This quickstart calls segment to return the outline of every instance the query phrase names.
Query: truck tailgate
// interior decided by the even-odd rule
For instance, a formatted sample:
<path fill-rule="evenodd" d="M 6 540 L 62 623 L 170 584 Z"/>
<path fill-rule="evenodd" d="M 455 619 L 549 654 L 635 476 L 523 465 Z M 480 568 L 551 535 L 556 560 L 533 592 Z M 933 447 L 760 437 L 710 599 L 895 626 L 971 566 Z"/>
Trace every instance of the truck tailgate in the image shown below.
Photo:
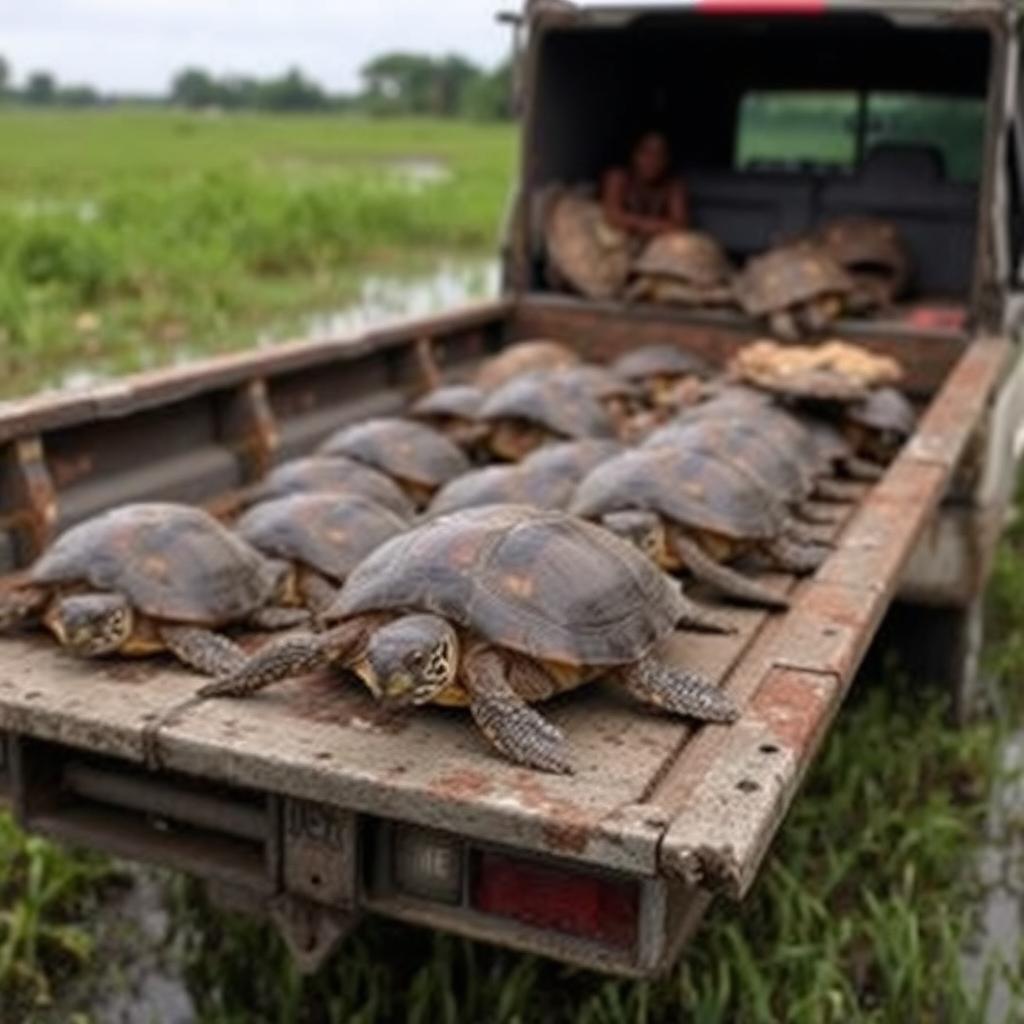
<path fill-rule="evenodd" d="M 983 338 L 969 346 L 930 405 L 917 433 L 880 483 L 870 489 L 842 531 L 837 548 L 813 579 L 795 585 L 793 610 L 782 616 L 730 609 L 740 632 L 728 637 L 679 634 L 671 642 L 671 656 L 721 681 L 745 708 L 740 722 L 728 728 L 707 726 L 694 734 L 685 724 L 647 712 L 601 686 L 556 700 L 544 710 L 568 735 L 578 768 L 573 777 L 552 777 L 515 767 L 494 756 L 461 713 L 427 708 L 403 716 L 382 711 L 357 684 L 324 676 L 293 681 L 246 700 L 210 702 L 169 720 L 149 745 L 151 724 L 195 690 L 196 679 L 160 660 L 82 665 L 41 636 L 0 643 L 0 729 L 141 763 L 156 748 L 160 768 L 445 829 L 472 837 L 650 876 L 665 875 L 740 897 L 747 889 L 889 603 L 914 543 L 936 508 L 1010 354 L 1006 340 Z"/>

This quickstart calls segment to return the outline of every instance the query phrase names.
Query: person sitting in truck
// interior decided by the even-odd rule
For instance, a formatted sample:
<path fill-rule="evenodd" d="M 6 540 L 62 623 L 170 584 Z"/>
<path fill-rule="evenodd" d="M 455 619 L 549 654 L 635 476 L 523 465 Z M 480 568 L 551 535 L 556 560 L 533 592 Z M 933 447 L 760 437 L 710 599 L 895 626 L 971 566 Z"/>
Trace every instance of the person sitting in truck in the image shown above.
<path fill-rule="evenodd" d="M 612 226 L 642 240 L 666 233 L 685 229 L 688 224 L 688 208 L 686 191 L 682 181 L 672 175 L 670 147 L 665 136 L 653 130 L 642 135 L 633 146 L 628 166 L 610 168 L 602 181 L 601 199 L 605 220 Z"/>

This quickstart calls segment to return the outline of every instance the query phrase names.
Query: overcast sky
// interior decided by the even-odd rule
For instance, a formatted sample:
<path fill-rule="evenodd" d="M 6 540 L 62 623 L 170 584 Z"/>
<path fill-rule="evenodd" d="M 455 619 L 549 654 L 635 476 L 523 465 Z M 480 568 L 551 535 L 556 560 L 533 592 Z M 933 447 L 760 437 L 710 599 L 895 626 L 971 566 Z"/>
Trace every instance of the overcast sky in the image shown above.
<path fill-rule="evenodd" d="M 93 84 L 106 91 L 164 91 L 173 73 L 184 65 L 199 65 L 218 72 L 270 74 L 296 64 L 333 91 L 348 90 L 358 83 L 358 68 L 368 57 L 389 49 L 411 49 L 438 53 L 457 50 L 484 64 L 494 64 L 507 52 L 507 31 L 493 21 L 502 0 L 0 0 L 0 52 L 11 64 L 17 82 L 29 71 L 40 67 L 54 71 L 61 82 Z"/>

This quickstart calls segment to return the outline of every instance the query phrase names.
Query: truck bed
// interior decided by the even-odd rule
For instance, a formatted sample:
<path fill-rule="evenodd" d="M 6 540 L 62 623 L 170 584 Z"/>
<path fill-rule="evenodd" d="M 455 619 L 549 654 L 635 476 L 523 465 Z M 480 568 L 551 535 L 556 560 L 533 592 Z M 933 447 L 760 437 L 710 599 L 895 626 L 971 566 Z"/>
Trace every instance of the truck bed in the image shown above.
<path fill-rule="evenodd" d="M 668 658 L 718 680 L 744 708 L 734 727 L 690 726 L 646 710 L 600 684 L 554 700 L 544 710 L 569 739 L 577 770 L 572 777 L 554 777 L 516 767 L 494 755 L 463 713 L 431 707 L 400 715 L 380 709 L 357 682 L 321 674 L 281 685 L 247 700 L 210 702 L 153 727 L 194 691 L 197 679 L 163 659 L 83 664 L 38 634 L 0 641 L 0 739 L 7 733 L 8 755 L 0 760 L 0 790 L 9 786 L 23 821 L 35 829 L 89 844 L 101 830 L 108 850 L 193 870 L 199 856 L 208 874 L 250 889 L 268 885 L 265 848 L 243 842 L 247 827 L 197 853 L 191 837 L 118 826 L 118 811 L 94 801 L 70 802 L 47 796 L 40 779 L 69 757 L 119 765 L 128 780 L 198 780 L 214 800 L 218 785 L 258 817 L 268 794 L 434 828 L 526 852 L 677 883 L 685 914 L 696 916 L 713 893 L 745 894 L 900 582 L 902 570 L 944 495 L 1010 352 L 1005 340 L 948 335 L 929 339 L 857 338 L 907 360 L 913 392 L 931 399 L 917 432 L 880 482 L 868 488 L 837 533 L 837 549 L 810 580 L 772 579 L 792 592 L 793 608 L 784 615 L 720 606 L 739 628 L 733 637 L 678 633 L 669 643 Z M 53 528 L 128 497 L 183 497 L 223 506 L 279 452 L 291 453 L 345 420 L 394 407 L 429 374 L 428 348 L 444 366 L 468 365 L 504 340 L 539 334 L 562 337 L 603 356 L 650 338 L 680 338 L 720 361 L 748 336 L 718 335 L 667 315 L 629 324 L 570 303 L 494 304 L 348 341 L 236 357 L 120 385 L 89 399 L 34 400 L 0 407 L 0 445 L 8 445 L 6 476 L 0 478 L 0 556 L 22 565 Z M 181 409 L 205 409 L 208 402 L 219 411 L 194 430 Z M 413 905 L 388 908 L 395 916 L 431 921 L 431 916 Z M 46 453 L 35 465 L 26 441 Z M 143 437 L 141 424 L 162 423 Z"/>

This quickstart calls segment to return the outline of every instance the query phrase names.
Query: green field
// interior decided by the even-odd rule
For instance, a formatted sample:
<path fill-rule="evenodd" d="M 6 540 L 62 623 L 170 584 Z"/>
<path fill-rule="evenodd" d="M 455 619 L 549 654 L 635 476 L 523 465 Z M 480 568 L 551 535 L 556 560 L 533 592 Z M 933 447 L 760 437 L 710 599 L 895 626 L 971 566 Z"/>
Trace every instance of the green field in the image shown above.
<path fill-rule="evenodd" d="M 0 399 L 56 383 L 67 371 L 122 372 L 251 343 L 257 333 L 287 333 L 302 312 L 339 306 L 351 296 L 359 271 L 403 266 L 411 256 L 443 250 L 493 251 L 510 178 L 515 137 L 509 127 L 453 122 L 370 121 L 347 117 L 212 116 L 164 111 L 0 112 Z"/>
<path fill-rule="evenodd" d="M 369 921 L 315 979 L 300 979 L 272 930 L 211 910 L 190 884 L 172 885 L 173 954 L 202 1020 L 211 1024 L 362 1022 L 545 1024 L 834 1024 L 978 1021 L 996 979 L 1024 992 L 1019 949 L 1011 945 L 987 965 L 987 985 L 969 991 L 959 969 L 961 948 L 972 927 L 978 882 L 970 867 L 998 769 L 999 745 L 1018 717 L 955 731 L 945 722 L 943 693 L 893 667 L 872 672 L 856 689 L 745 907 L 717 906 L 680 967 L 656 984 L 625 983 L 417 930 Z M 483 252 L 491 248 L 507 192 L 515 142 L 510 128 L 455 123 L 368 121 L 337 117 L 195 116 L 167 112 L 23 113 L 0 113 L 0 395 L 26 392 L 75 368 L 114 372 L 247 343 L 267 327 L 283 334 L 305 311 L 344 303 L 363 274 L 448 250 Z M 111 975 L 99 912 L 126 884 L 108 863 L 26 836 L 0 815 L 0 1023 L 89 1021 L 88 978 Z M 990 674 L 1014 682 L 1024 669 L 1024 534 L 1004 543 L 994 584 Z M 448 171 L 441 181 L 413 186 L 399 166 L 430 160 Z M 1011 816 L 1006 842 L 1019 841 L 1021 822 Z"/>

